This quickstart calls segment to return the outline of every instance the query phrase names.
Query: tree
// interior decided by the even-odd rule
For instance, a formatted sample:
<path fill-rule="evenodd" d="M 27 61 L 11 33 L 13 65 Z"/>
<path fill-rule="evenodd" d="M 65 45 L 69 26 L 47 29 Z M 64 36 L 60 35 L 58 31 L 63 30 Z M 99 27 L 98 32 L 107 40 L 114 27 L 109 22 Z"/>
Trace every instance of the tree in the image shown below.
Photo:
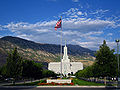
<path fill-rule="evenodd" d="M 33 71 L 34 65 L 33 67 L 34 61 L 24 60 L 23 63 L 23 67 L 22 76 L 25 78 L 32 78 L 33 76 L 33 75 L 34 69 Z"/>
<path fill-rule="evenodd" d="M 22 75 L 22 69 L 23 71 L 22 62 L 22 57 L 20 57 L 19 52 L 18 54 L 17 48 L 13 48 L 15 49 L 10 53 L 9 54 L 7 58 L 6 69 L 6 73 L 7 77 L 10 77 L 15 79 L 15 80 L 21 77 Z"/>
<path fill-rule="evenodd" d="M 24 60 L 23 65 L 23 69 L 22 76 L 25 78 L 32 78 L 37 79 L 42 78 L 42 72 L 43 68 L 42 70 L 42 64 L 40 63 L 35 63 L 34 61 Z"/>
<path fill-rule="evenodd" d="M 6 72 L 7 74 L 6 64 L 2 66 L 1 69 L 1 74 L 5 79 L 7 77 Z"/>
<path fill-rule="evenodd" d="M 93 66 L 89 66 L 87 67 L 83 70 L 77 71 L 79 72 L 75 72 L 77 73 L 75 74 L 78 79 L 80 77 L 89 78 L 94 76 L 93 71 Z"/>
<path fill-rule="evenodd" d="M 33 74 L 35 79 L 39 79 L 42 78 L 42 70 L 43 72 L 42 66 L 44 66 L 40 63 L 34 63 L 34 69 L 33 67 L 34 71 Z"/>
<path fill-rule="evenodd" d="M 117 72 L 117 64 L 116 55 L 114 54 L 114 50 L 110 50 L 110 49 L 107 45 L 105 40 L 104 40 L 102 45 L 101 45 L 99 50 L 97 51 L 95 55 L 96 57 L 95 63 L 91 66 L 86 67 L 84 70 L 79 71 L 75 74 L 77 78 L 78 76 L 78 78 L 81 77 L 87 78 L 92 77 L 97 77 L 95 78 L 100 77 L 115 77 L 117 73 L 116 70 Z"/>
<path fill-rule="evenodd" d="M 0 76 L 2 73 L 2 67 L 0 67 Z"/>
<path fill-rule="evenodd" d="M 116 56 L 114 54 L 114 50 L 110 50 L 110 49 L 107 45 L 105 40 L 104 39 L 102 46 L 101 44 L 100 48 L 95 55 L 96 57 L 96 61 L 95 62 L 96 64 L 94 65 L 98 66 L 96 68 L 99 73 L 100 74 L 95 73 L 99 76 L 105 77 L 109 76 L 110 77 L 115 76 L 116 72 Z"/>
<path fill-rule="evenodd" d="M 24 60 L 23 65 L 23 70 L 22 74 L 23 72 L 22 76 L 25 78 L 31 78 L 38 79 L 46 77 L 54 77 L 57 75 L 52 71 L 41 68 L 44 66 L 40 63 L 35 63 L 34 61 Z"/>
<path fill-rule="evenodd" d="M 56 74 L 52 71 L 48 70 L 43 70 L 42 74 L 43 72 L 42 76 L 43 74 L 43 77 L 56 77 L 58 75 Z"/>

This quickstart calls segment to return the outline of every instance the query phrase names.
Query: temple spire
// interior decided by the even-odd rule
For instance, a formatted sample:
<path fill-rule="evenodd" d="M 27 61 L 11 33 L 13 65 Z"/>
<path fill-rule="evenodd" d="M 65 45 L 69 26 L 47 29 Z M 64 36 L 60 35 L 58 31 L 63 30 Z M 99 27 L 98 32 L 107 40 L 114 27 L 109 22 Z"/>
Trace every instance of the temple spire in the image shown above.
<path fill-rule="evenodd" d="M 67 51 L 66 40 L 65 40 L 64 53 L 63 57 L 62 62 L 70 62 L 69 57 L 68 59 Z"/>

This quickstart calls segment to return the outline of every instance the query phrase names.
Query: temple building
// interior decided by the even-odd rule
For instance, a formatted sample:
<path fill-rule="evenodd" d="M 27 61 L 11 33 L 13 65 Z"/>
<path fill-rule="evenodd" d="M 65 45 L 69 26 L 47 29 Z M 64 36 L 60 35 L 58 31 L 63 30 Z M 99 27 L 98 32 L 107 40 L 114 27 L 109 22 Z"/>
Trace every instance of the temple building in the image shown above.
<path fill-rule="evenodd" d="M 55 73 L 60 74 L 61 72 L 61 67 L 62 67 L 62 73 L 64 76 L 68 76 L 68 74 L 75 74 L 78 70 L 82 70 L 83 68 L 83 63 L 79 62 L 70 62 L 70 59 L 68 58 L 67 51 L 67 46 L 65 45 L 64 49 L 64 53 L 62 61 L 62 65 L 61 64 L 61 62 L 50 62 L 48 66 L 48 69 L 55 72 Z"/>

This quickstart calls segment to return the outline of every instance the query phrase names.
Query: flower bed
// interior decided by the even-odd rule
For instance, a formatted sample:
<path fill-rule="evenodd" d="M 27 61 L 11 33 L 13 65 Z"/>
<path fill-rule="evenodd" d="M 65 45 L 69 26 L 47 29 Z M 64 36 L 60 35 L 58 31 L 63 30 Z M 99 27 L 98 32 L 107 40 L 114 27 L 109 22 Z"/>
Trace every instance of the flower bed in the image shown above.
<path fill-rule="evenodd" d="M 50 83 L 38 83 L 39 86 L 46 85 L 74 85 L 74 83 L 56 83 L 52 82 Z"/>

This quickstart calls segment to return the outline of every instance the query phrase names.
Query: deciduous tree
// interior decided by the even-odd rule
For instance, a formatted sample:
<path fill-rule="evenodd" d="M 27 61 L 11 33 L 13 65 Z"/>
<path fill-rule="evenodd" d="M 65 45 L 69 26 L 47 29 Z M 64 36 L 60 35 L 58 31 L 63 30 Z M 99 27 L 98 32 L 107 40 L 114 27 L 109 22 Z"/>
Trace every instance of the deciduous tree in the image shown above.
<path fill-rule="evenodd" d="M 7 58 L 6 69 L 6 73 L 7 77 L 10 77 L 16 79 L 20 78 L 22 75 L 23 66 L 22 65 L 22 57 L 20 57 L 19 52 L 18 54 L 17 48 L 13 48 L 15 49 L 11 52 L 9 52 L 9 54 Z"/>

